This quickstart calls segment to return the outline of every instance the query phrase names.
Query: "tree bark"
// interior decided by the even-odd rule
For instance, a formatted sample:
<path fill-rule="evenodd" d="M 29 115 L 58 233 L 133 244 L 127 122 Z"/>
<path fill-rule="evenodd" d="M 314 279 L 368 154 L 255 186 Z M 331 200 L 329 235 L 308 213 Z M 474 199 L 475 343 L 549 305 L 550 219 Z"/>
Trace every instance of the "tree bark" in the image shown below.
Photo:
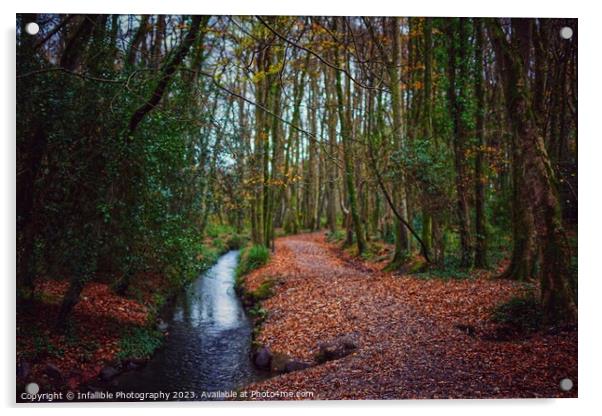
<path fill-rule="evenodd" d="M 484 48 L 483 43 L 483 30 L 481 18 L 474 19 L 476 44 L 475 49 L 475 93 L 477 102 L 476 115 L 476 145 L 475 168 L 475 219 L 476 233 L 475 256 L 474 265 L 478 268 L 487 268 L 487 242 L 485 208 L 485 184 L 487 179 L 484 171 L 485 121 L 484 117 L 485 113 L 485 105 L 483 79 L 483 52 Z"/>
<path fill-rule="evenodd" d="M 456 185 L 456 200 L 459 232 L 461 245 L 460 262 L 460 267 L 470 267 L 471 261 L 470 218 L 468 200 L 466 166 L 466 141 L 468 132 L 463 120 L 466 110 L 466 79 L 468 72 L 466 68 L 467 62 L 466 54 L 468 37 L 466 18 L 460 18 L 460 24 L 455 18 L 450 22 L 448 58 L 448 77 L 449 81 L 448 94 L 449 110 L 453 120 L 453 137 L 454 159 L 456 171 L 455 179 Z M 456 46 L 456 32 L 459 25 L 459 44 Z M 458 90 L 461 96 L 458 97 Z"/>
<path fill-rule="evenodd" d="M 148 114 L 158 105 L 164 94 L 177 68 L 182 62 L 188 53 L 191 46 L 194 42 L 198 35 L 199 29 L 203 16 L 196 15 L 192 17 L 191 26 L 184 39 L 176 51 L 172 59 L 165 65 L 160 78 L 150 98 L 134 112 L 130 120 L 128 130 L 128 137 L 131 137 L 139 124 L 144 118 Z"/>
<path fill-rule="evenodd" d="M 513 133 L 522 156 L 521 173 L 524 177 L 522 194 L 525 198 L 521 202 L 529 205 L 534 218 L 537 241 L 542 250 L 542 258 L 540 274 L 541 284 L 541 297 L 545 322 L 554 323 L 577 320 L 576 295 L 571 281 L 570 262 L 570 250 L 562 224 L 561 212 L 553 169 L 542 138 L 538 133 L 529 87 L 528 66 L 530 59 L 532 28 L 530 19 L 512 19 L 512 41 L 508 42 L 499 24 L 492 24 L 492 41 L 498 45 L 497 49 L 503 54 L 504 68 L 503 80 L 505 89 L 507 111 L 513 127 Z"/>
<path fill-rule="evenodd" d="M 400 18 L 394 17 L 388 19 L 388 26 L 386 31 L 392 40 L 391 59 L 388 64 L 388 71 L 390 83 L 391 101 L 393 116 L 393 141 L 396 151 L 403 152 L 405 147 L 403 142 L 402 127 L 402 107 L 400 73 L 401 62 L 400 29 Z M 409 254 L 409 238 L 407 230 L 401 221 L 396 217 L 395 224 L 395 246 L 393 264 L 400 265 L 406 261 Z M 408 218 L 408 214 L 405 175 L 402 170 L 398 174 L 398 181 L 392 193 L 393 198 L 393 202 L 400 212 L 401 217 Z"/>
<path fill-rule="evenodd" d="M 348 198 L 348 202 L 356 238 L 356 242 L 359 255 L 363 254 L 366 248 L 365 236 L 361 220 L 358 212 L 354 173 L 354 168 L 352 162 L 352 150 L 350 122 L 348 115 L 345 114 L 345 98 L 343 94 L 341 75 L 341 71 L 336 71 L 336 90 L 338 101 L 338 110 L 341 133 L 345 174 L 345 180 L 347 188 Z M 339 65 L 339 53 L 337 49 L 336 54 L 336 64 Z M 349 109 L 351 99 L 348 93 L 347 100 L 347 104 Z"/>

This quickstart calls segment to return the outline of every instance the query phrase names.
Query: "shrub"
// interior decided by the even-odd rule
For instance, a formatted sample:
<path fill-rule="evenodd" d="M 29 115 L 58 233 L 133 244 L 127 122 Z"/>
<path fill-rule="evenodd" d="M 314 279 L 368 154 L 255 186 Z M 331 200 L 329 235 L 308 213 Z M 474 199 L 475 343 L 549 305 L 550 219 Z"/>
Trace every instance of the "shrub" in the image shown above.
<path fill-rule="evenodd" d="M 228 239 L 226 244 L 229 250 L 235 250 L 239 249 L 245 245 L 247 241 L 246 237 L 240 234 L 235 233 L 235 234 L 230 235 Z"/>
<path fill-rule="evenodd" d="M 149 358 L 158 347 L 162 344 L 163 336 L 159 331 L 150 328 L 136 327 L 125 332 L 120 341 L 120 350 L 117 356 L 122 360 L 128 358 Z"/>
<path fill-rule="evenodd" d="M 453 280 L 470 280 L 474 279 L 474 275 L 465 269 L 453 267 L 448 269 L 446 268 L 438 268 L 428 269 L 425 271 L 417 270 L 419 271 L 410 271 L 410 273 L 413 273 L 415 277 L 426 280 L 437 279 L 446 281 Z"/>
<path fill-rule="evenodd" d="M 508 301 L 497 306 L 492 313 L 492 321 L 501 324 L 508 325 L 522 332 L 532 332 L 537 330 L 541 327 L 543 319 L 543 315 L 540 302 L 531 294 L 523 297 L 513 297 Z"/>
<path fill-rule="evenodd" d="M 232 227 L 228 225 L 221 224 L 215 223 L 210 222 L 207 226 L 206 231 L 206 235 L 213 239 L 219 237 L 220 235 L 224 235 L 233 233 L 234 231 Z"/>
<path fill-rule="evenodd" d="M 34 339 L 32 356 L 36 358 L 41 357 L 59 357 L 63 356 L 64 352 L 62 348 L 56 346 L 50 341 L 46 335 L 35 335 Z"/>
<path fill-rule="evenodd" d="M 263 282 L 258 288 L 250 293 L 250 294 L 256 302 L 264 300 L 274 295 L 274 291 L 273 289 L 276 283 L 275 279 L 270 277 Z"/>
<path fill-rule="evenodd" d="M 217 260 L 219 256 L 218 252 L 211 246 L 203 245 L 200 249 L 197 256 L 197 260 L 199 261 L 200 271 L 205 270 L 213 265 Z M 198 276 L 198 271 L 197 273 L 194 277 Z"/>
<path fill-rule="evenodd" d="M 255 319 L 260 322 L 256 322 L 256 323 L 260 323 L 264 321 L 267 316 L 268 312 L 266 309 L 265 309 L 258 303 L 251 307 L 248 311 L 249 316 Z"/>
<path fill-rule="evenodd" d="M 243 250 L 243 251 L 240 257 L 240 261 L 236 272 L 237 276 L 241 276 L 246 274 L 264 265 L 268 262 L 269 256 L 269 249 L 262 245 L 255 245 Z"/>
<path fill-rule="evenodd" d="M 346 231 L 341 229 L 338 229 L 333 233 L 329 231 L 326 238 L 328 242 L 334 242 L 343 241 L 346 237 Z"/>
<path fill-rule="evenodd" d="M 217 237 L 212 240 L 211 244 L 214 249 L 219 253 L 222 253 L 228 250 L 225 242 L 224 241 L 221 237 Z"/>

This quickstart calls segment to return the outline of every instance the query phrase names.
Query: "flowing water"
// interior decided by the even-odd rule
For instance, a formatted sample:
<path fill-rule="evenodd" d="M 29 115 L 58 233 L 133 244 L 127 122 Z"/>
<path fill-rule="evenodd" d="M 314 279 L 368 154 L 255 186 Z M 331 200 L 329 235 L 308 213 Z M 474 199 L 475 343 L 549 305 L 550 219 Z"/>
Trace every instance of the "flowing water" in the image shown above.
<path fill-rule="evenodd" d="M 220 257 L 213 267 L 204 273 L 179 296 L 166 317 L 169 335 L 165 344 L 142 369 L 127 372 L 119 376 L 112 385 L 116 391 L 155 392 L 193 392 L 194 398 L 188 393 L 178 399 L 191 399 L 202 400 L 201 393 L 206 392 L 234 391 L 252 382 L 262 378 L 261 373 L 256 370 L 250 360 L 251 337 L 252 327 L 234 290 L 234 278 L 238 257 L 238 251 L 231 251 Z"/>

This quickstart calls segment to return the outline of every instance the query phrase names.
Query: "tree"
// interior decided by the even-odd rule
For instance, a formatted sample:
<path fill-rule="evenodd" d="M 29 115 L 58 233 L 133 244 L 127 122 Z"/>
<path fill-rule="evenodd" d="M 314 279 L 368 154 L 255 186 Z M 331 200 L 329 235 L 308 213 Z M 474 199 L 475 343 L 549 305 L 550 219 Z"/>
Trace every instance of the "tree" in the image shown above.
<path fill-rule="evenodd" d="M 542 139 L 538 132 L 531 99 L 531 89 L 528 73 L 532 43 L 532 21 L 528 19 L 511 19 L 511 38 L 509 42 L 499 22 L 494 20 L 490 25 L 491 38 L 500 54 L 498 57 L 502 62 L 503 73 L 502 78 L 504 85 L 507 112 L 512 125 L 514 142 L 521 154 L 519 172 L 525 179 L 519 183 L 522 203 L 526 204 L 533 215 L 537 242 L 541 248 L 541 296 L 546 322 L 574 321 L 577 317 L 576 299 L 570 280 L 570 249 L 563 229 L 561 211 L 554 174 L 549 157 Z"/>
<path fill-rule="evenodd" d="M 338 114 L 341 131 L 344 165 L 344 174 L 348 197 L 348 203 L 354 228 L 357 247 L 360 255 L 365 251 L 366 247 L 365 236 L 362 223 L 360 219 L 357 204 L 356 192 L 354 174 L 354 168 L 352 162 L 352 144 L 350 120 L 349 113 L 345 111 L 345 103 L 349 107 L 351 97 L 350 93 L 349 80 L 347 86 L 347 92 L 346 97 L 343 92 L 341 71 L 336 71 L 336 92 L 338 103 Z M 335 65 L 340 66 L 340 53 L 338 47 L 335 51 Z M 339 29 L 342 24 L 342 17 L 337 21 Z"/>
<path fill-rule="evenodd" d="M 453 122 L 453 139 L 454 157 L 456 172 L 455 178 L 456 186 L 456 198 L 458 222 L 461 246 L 460 251 L 460 266 L 465 267 L 471 266 L 471 252 L 470 219 L 467 188 L 468 180 L 466 169 L 467 141 L 470 128 L 467 124 L 468 117 L 468 87 L 469 65 L 467 53 L 468 48 L 469 24 L 467 18 L 451 19 L 449 27 L 448 66 L 448 97 L 449 109 Z"/>
<path fill-rule="evenodd" d="M 475 46 L 475 79 L 476 111 L 476 137 L 475 176 L 475 215 L 476 237 L 474 265 L 478 268 L 487 268 L 487 243 L 485 209 L 485 187 L 486 177 L 484 173 L 485 120 L 484 119 L 485 110 L 484 73 L 483 62 L 484 44 L 483 27 L 482 20 L 478 18 L 474 20 L 476 45 Z"/>
<path fill-rule="evenodd" d="M 388 70 L 390 83 L 391 101 L 393 116 L 392 130 L 393 136 L 393 143 L 398 152 L 404 153 L 405 147 L 403 142 L 402 131 L 402 119 L 401 86 L 399 73 L 401 65 L 400 52 L 400 18 L 388 18 L 388 30 L 385 30 L 392 42 L 391 51 L 391 58 L 388 64 Z M 398 219 L 396 220 L 395 243 L 395 252 L 393 260 L 393 264 L 403 264 L 409 253 L 409 238 L 407 230 L 403 223 Z M 398 182 L 393 191 L 393 203 L 399 207 L 400 215 L 408 219 L 407 199 L 406 192 L 406 184 L 403 170 L 399 172 Z"/>

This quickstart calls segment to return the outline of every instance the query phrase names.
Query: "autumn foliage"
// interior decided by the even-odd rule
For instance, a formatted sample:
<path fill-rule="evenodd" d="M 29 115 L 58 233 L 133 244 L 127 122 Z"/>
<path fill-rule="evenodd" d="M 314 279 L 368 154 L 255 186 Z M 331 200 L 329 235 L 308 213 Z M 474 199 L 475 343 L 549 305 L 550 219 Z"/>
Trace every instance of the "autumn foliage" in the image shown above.
<path fill-rule="evenodd" d="M 481 398 L 525 397 L 577 397 L 577 388 L 567 393 L 559 389 L 560 380 L 567 377 L 577 381 L 577 333 L 574 327 L 550 327 L 531 334 L 515 333 L 492 322 L 492 313 L 498 305 L 533 289 L 527 285 L 512 281 L 491 279 L 495 273 L 480 273 L 465 279 L 425 279 L 417 275 L 403 275 L 382 271 L 380 266 L 344 257 L 338 246 L 326 243 L 322 233 L 281 238 L 276 241 L 277 251 L 270 263 L 247 276 L 246 284 L 250 291 L 266 279 L 276 279 L 275 294 L 261 304 L 268 312 L 256 341 L 275 351 L 306 360 L 314 360 L 319 342 L 347 334 L 354 334 L 359 338 L 357 351 L 346 357 L 301 371 L 276 377 L 250 388 L 281 390 L 314 391 L 318 399 Z"/>

